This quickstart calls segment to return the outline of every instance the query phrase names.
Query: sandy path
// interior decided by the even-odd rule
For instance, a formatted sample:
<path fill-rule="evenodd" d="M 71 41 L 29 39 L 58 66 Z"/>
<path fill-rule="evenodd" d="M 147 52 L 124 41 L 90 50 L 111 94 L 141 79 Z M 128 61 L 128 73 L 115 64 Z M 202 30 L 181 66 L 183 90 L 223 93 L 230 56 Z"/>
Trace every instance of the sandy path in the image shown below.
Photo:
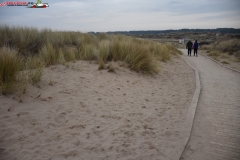
<path fill-rule="evenodd" d="M 123 67 L 118 67 L 115 73 L 110 73 L 105 70 L 101 71 L 97 71 L 97 64 L 81 61 L 71 64 L 69 68 L 61 65 L 53 66 L 45 69 L 43 78 L 39 84 L 40 88 L 30 86 L 26 95 L 22 97 L 23 102 L 19 104 L 17 95 L 13 95 L 8 97 L 0 96 L 0 159 L 3 160 L 63 160 L 88 160 L 115 159 L 144 160 L 159 159 L 168 160 L 173 155 L 177 153 L 182 146 L 182 142 L 184 135 L 184 122 L 192 96 L 195 90 L 195 86 L 194 71 L 181 59 L 174 58 L 171 62 L 164 64 L 161 73 L 153 77 L 139 74 Z"/>
<path fill-rule="evenodd" d="M 192 134 L 190 140 L 184 153 L 182 159 L 187 160 L 240 160 L 240 74 L 225 68 L 214 62 L 202 56 L 194 57 L 189 57 L 186 50 L 182 50 L 184 53 L 183 57 L 192 65 L 199 71 L 201 84 L 202 88 L 193 126 Z"/>

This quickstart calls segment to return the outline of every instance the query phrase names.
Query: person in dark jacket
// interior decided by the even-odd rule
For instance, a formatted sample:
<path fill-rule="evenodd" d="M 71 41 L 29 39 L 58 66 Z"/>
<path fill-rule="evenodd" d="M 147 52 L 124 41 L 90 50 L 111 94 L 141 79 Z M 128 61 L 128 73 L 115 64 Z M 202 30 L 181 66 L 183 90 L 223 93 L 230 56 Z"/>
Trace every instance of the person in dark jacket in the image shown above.
<path fill-rule="evenodd" d="M 194 44 L 194 48 L 193 46 L 194 50 L 194 57 L 196 55 L 197 58 L 197 54 L 198 46 L 197 39 Z"/>
<path fill-rule="evenodd" d="M 188 50 L 188 56 L 191 56 L 191 54 L 193 43 L 190 41 L 188 41 L 186 45 L 186 47 Z"/>

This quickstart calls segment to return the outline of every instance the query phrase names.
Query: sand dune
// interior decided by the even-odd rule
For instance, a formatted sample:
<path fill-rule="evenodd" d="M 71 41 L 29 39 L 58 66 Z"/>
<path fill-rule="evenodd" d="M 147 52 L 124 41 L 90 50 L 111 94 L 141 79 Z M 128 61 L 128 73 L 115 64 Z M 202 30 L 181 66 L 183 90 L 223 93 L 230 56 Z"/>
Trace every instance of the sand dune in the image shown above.
<path fill-rule="evenodd" d="M 84 61 L 78 61 L 69 65 L 69 67 L 58 65 L 49 67 L 44 70 L 44 75 L 38 87 L 29 85 L 27 94 L 19 98 L 19 95 L 0 96 L 0 159 L 3 160 L 74 160 L 126 159 L 133 160 L 170 159 L 169 155 L 174 154 L 181 143 L 182 138 L 184 134 L 184 122 L 195 87 L 194 71 L 180 58 L 173 58 L 172 61 L 162 65 L 160 74 L 154 76 L 144 75 L 131 71 L 127 68 L 123 67 L 119 67 L 117 62 L 114 64 L 118 67 L 113 74 L 106 70 L 98 71 L 97 64 Z M 19 104 L 19 99 L 23 100 Z"/>

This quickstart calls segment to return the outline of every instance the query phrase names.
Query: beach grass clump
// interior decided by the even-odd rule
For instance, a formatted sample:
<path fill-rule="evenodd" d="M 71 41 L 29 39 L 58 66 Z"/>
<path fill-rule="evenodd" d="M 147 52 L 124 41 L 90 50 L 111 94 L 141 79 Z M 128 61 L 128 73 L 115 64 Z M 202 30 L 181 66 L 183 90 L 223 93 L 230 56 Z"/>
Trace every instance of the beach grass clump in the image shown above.
<path fill-rule="evenodd" d="M 211 51 L 209 54 L 209 56 L 213 57 L 217 57 L 220 56 L 221 53 L 218 51 L 214 50 L 215 51 Z"/>
<path fill-rule="evenodd" d="M 154 57 L 154 56 L 150 51 L 148 47 L 148 41 L 143 40 L 139 40 L 135 38 L 125 36 L 121 35 L 113 35 L 115 36 L 111 36 L 111 41 L 109 44 L 109 54 L 105 55 L 104 60 L 112 61 L 123 61 L 127 63 L 130 69 L 134 70 L 138 72 L 148 73 L 152 74 L 157 72 L 158 71 L 157 62 Z"/>
<path fill-rule="evenodd" d="M 158 66 L 157 61 L 155 61 L 153 57 L 146 47 L 142 46 L 138 44 L 135 44 L 135 45 L 131 47 L 133 47 L 132 52 L 132 54 L 127 55 L 126 59 L 125 60 L 129 65 L 130 68 L 136 71 L 140 72 L 140 71 L 144 73 L 148 73 L 152 74 L 153 73 L 157 73 L 158 71 Z"/>
<path fill-rule="evenodd" d="M 154 52 L 154 54 L 158 59 L 159 60 L 165 62 L 170 60 L 171 56 L 169 50 L 165 44 L 160 44 L 156 45 L 153 54 Z"/>
<path fill-rule="evenodd" d="M 104 41 L 100 41 L 99 46 L 99 51 L 98 58 L 99 68 L 98 68 L 99 70 L 104 69 L 104 66 L 107 61 L 107 60 L 109 56 L 109 48 L 110 42 L 106 40 Z"/>
<path fill-rule="evenodd" d="M 182 55 L 183 53 L 174 46 L 169 44 L 166 44 L 166 46 L 168 49 L 170 54 L 173 55 L 177 55 L 175 56 L 179 55 Z"/>
<path fill-rule="evenodd" d="M 118 35 L 113 37 L 112 38 L 110 48 L 110 53 L 109 57 L 110 61 L 112 59 L 116 61 L 118 60 L 121 61 L 125 61 L 125 60 L 127 56 L 127 55 L 131 54 L 131 53 L 133 50 L 133 48 L 131 48 L 133 44 L 130 38 L 126 37 L 124 41 L 121 37 L 123 37 Z"/>
<path fill-rule="evenodd" d="M 132 70 L 148 74 L 154 74 L 158 72 L 159 62 L 162 61 L 166 62 L 170 60 L 172 56 L 176 56 L 182 53 L 173 46 L 159 43 L 148 40 L 135 38 L 122 35 L 109 35 L 105 33 L 99 33 L 95 36 L 94 34 L 86 33 L 61 31 L 61 32 L 52 31 L 51 29 L 47 29 L 39 30 L 35 28 L 23 27 L 12 27 L 1 25 L 0 30 L 1 65 L 1 76 L 0 78 L 1 88 L 6 94 L 15 83 L 17 75 L 21 75 L 21 79 L 24 79 L 24 87 L 28 83 L 36 84 L 40 81 L 43 73 L 44 67 L 57 64 L 67 64 L 67 62 L 78 60 L 93 60 L 99 62 L 99 69 L 105 69 L 107 63 L 115 61 L 122 62 Z M 110 67 L 110 71 L 114 71 L 114 67 Z M 10 70 L 9 74 L 6 70 Z M 24 74 L 18 74 L 20 73 L 26 73 Z"/>
<path fill-rule="evenodd" d="M 142 39 L 138 39 L 126 36 L 120 35 L 112 35 L 110 36 L 109 37 L 110 41 L 108 47 L 109 45 L 109 53 L 104 56 L 104 61 L 103 59 L 100 63 L 100 68 L 103 68 L 103 62 L 108 61 L 122 61 L 127 63 L 130 69 L 140 72 L 146 73 L 153 74 L 158 72 L 158 61 L 166 61 L 170 60 L 172 55 L 174 55 L 183 54 L 175 48 L 170 45 L 163 44 L 147 40 Z"/>
<path fill-rule="evenodd" d="M 220 63 L 227 64 L 231 64 L 227 61 L 223 61 Z"/>
<path fill-rule="evenodd" d="M 219 56 L 224 59 L 229 59 L 230 57 L 228 54 L 224 53 Z"/>
<path fill-rule="evenodd" d="M 39 33 L 37 29 L 36 28 L 24 27 L 10 27 L 5 25 L 1 25 L 0 28 L 0 47 L 7 46 L 11 48 L 17 48 L 19 54 L 26 56 L 27 56 L 32 53 L 37 53 L 40 47 L 41 39 L 39 39 Z"/>
<path fill-rule="evenodd" d="M 106 33 L 100 32 L 102 33 L 98 33 L 97 36 L 97 38 L 99 41 L 104 40 L 108 40 L 109 37 L 108 36 Z"/>
<path fill-rule="evenodd" d="M 45 68 L 41 67 L 37 67 L 39 68 L 29 70 L 28 79 L 29 77 L 29 82 L 33 84 L 35 84 L 39 82 L 40 81 L 43 74 L 43 69 Z"/>
<path fill-rule="evenodd" d="M 66 62 L 66 61 L 63 50 L 61 47 L 58 52 L 58 63 L 61 64 L 65 64 Z"/>
<path fill-rule="evenodd" d="M 76 54 L 76 59 L 87 60 L 97 60 L 98 51 L 96 46 L 93 44 L 87 44 L 83 46 L 81 47 L 83 48 L 78 48 L 78 50 Z"/>
<path fill-rule="evenodd" d="M 26 58 L 25 57 L 24 65 L 25 63 L 25 67 L 26 71 L 28 69 L 32 69 L 41 68 L 45 66 L 45 64 L 43 60 L 38 56 L 30 56 Z"/>
<path fill-rule="evenodd" d="M 217 44 L 216 44 L 215 48 L 220 51 L 227 53 L 231 54 L 230 55 L 239 50 L 240 46 L 240 39 L 229 39 L 231 40 L 222 41 Z"/>
<path fill-rule="evenodd" d="M 49 43 L 45 45 L 41 48 L 39 55 L 43 62 L 45 62 L 45 64 L 46 66 L 53 65 L 58 63 L 58 58 L 57 49 L 53 47 L 54 46 L 50 43 Z"/>
<path fill-rule="evenodd" d="M 67 62 L 71 61 L 75 61 L 76 60 L 77 48 L 68 46 L 65 46 L 63 50 L 64 56 L 65 61 Z M 58 55 L 58 60 L 59 58 L 59 53 Z"/>
<path fill-rule="evenodd" d="M 99 41 L 98 41 L 97 37 L 92 34 L 88 33 L 84 33 L 86 34 L 81 34 L 80 37 L 80 44 L 78 45 L 85 46 L 87 44 L 91 44 L 95 46 L 97 46 Z"/>
<path fill-rule="evenodd" d="M 32 56 L 28 57 L 26 61 L 25 62 L 25 73 L 27 70 L 27 74 L 26 77 L 28 78 L 28 82 L 33 83 L 31 84 L 35 84 L 39 82 L 40 81 L 43 74 L 43 69 L 44 71 L 45 64 L 39 56 L 30 57 Z"/>
<path fill-rule="evenodd" d="M 240 44 L 240 39 L 230 39 L 226 40 L 220 40 L 217 42 L 213 43 L 209 45 L 205 45 L 204 44 L 203 49 L 206 49 L 209 54 L 209 56 L 221 56 L 221 58 L 229 58 L 229 56 L 233 56 L 232 59 L 236 59 L 233 61 L 240 61 L 240 54 L 239 50 Z M 219 54 L 216 54 L 216 52 L 219 52 Z M 220 54 L 222 55 L 219 55 Z M 233 58 L 234 57 L 236 58 Z"/>
<path fill-rule="evenodd" d="M 166 44 L 156 43 L 157 42 L 152 42 L 148 45 L 149 47 L 150 52 L 154 54 L 154 55 L 157 59 L 157 60 L 165 62 L 170 60 L 171 56 L 172 52 L 173 53 L 170 49 L 171 48 L 168 48 Z"/>
<path fill-rule="evenodd" d="M 115 72 L 116 67 L 115 66 L 113 63 L 114 62 L 110 62 L 107 66 L 106 68 L 108 69 L 108 72 Z"/>
<path fill-rule="evenodd" d="M 1 47 L 0 50 L 0 81 L 1 93 L 4 94 L 11 93 L 16 86 L 15 83 L 17 81 L 19 70 L 20 72 L 23 68 L 24 67 L 23 62 L 23 58 L 17 55 L 17 51 L 13 49 L 11 49 L 7 47 Z"/>

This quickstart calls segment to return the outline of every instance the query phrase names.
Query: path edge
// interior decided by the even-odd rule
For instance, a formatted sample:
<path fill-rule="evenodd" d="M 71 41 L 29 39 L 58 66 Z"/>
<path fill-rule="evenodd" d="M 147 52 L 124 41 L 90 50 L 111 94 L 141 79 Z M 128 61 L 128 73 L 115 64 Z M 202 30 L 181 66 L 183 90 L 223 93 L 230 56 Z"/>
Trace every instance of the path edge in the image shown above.
<path fill-rule="evenodd" d="M 199 74 L 198 70 L 191 65 L 188 61 L 184 60 L 195 72 L 195 78 L 196 88 L 191 102 L 190 106 L 188 110 L 187 117 L 185 121 L 186 128 L 190 126 L 190 130 L 187 131 L 187 134 L 185 138 L 184 139 L 184 146 L 181 152 L 180 153 L 180 157 L 178 157 L 178 160 L 180 160 L 183 155 L 183 154 L 190 139 L 191 134 L 193 126 L 193 124 L 197 107 L 199 98 L 200 96 L 201 90 L 201 86 Z"/>
<path fill-rule="evenodd" d="M 226 68 L 236 72 L 240 73 L 240 71 L 234 69 L 222 64 L 223 63 L 221 63 L 206 55 L 202 54 L 201 55 L 213 61 Z"/>

